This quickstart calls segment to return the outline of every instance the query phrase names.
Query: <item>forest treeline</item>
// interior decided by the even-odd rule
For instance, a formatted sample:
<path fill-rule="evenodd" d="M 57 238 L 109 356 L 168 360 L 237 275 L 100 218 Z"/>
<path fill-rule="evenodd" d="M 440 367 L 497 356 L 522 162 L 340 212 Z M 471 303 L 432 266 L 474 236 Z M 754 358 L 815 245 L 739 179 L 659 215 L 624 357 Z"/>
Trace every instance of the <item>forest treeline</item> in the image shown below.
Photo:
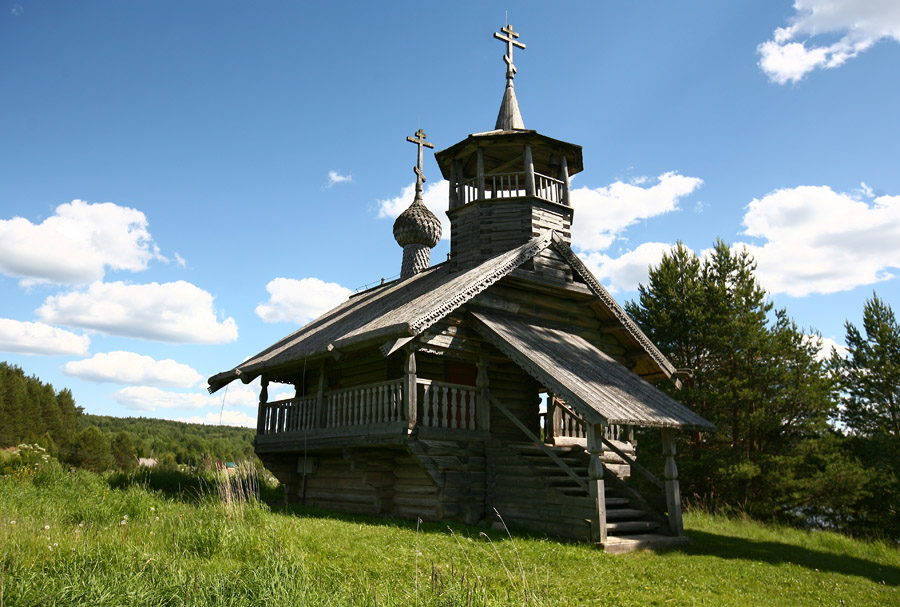
<path fill-rule="evenodd" d="M 892 309 L 875 294 L 864 304 L 862 329 L 845 322 L 847 353 L 824 352 L 819 334 L 799 328 L 784 309 L 776 310 L 755 277 L 756 263 L 747 251 L 736 251 L 720 240 L 703 259 L 680 244 L 650 270 L 647 284 L 639 287 L 639 298 L 625 307 L 643 330 L 676 367 L 693 370 L 681 389 L 667 383 L 658 386 L 717 426 L 716 432 L 686 434 L 679 437 L 678 462 L 682 491 L 687 500 L 710 509 L 735 509 L 760 519 L 831 527 L 842 531 L 900 539 L 900 328 Z M 646 432 L 641 435 L 640 456 L 646 461 L 659 457 L 658 432 Z"/>
<path fill-rule="evenodd" d="M 69 464 L 95 471 L 115 469 L 131 471 L 138 465 L 138 458 L 154 459 L 161 467 L 196 466 L 211 460 L 255 459 L 253 448 L 254 430 L 224 426 L 210 426 L 147 418 L 123 418 L 85 414 L 82 407 L 76 405 L 70 389 L 56 391 L 53 386 L 34 376 L 27 376 L 21 368 L 0 361 L 0 448 L 26 443 L 40 445 L 51 455 Z"/>

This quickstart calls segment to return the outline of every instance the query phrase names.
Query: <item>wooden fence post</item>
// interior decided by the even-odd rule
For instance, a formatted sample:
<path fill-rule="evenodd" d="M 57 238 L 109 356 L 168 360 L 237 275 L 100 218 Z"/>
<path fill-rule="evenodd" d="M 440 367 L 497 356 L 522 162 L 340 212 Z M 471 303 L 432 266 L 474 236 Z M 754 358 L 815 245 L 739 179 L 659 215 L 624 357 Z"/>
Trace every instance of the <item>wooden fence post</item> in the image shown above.
<path fill-rule="evenodd" d="M 594 543 L 605 544 L 607 540 L 607 528 L 605 494 L 604 468 L 602 462 L 604 429 L 604 424 L 595 424 L 587 423 L 587 450 L 590 456 L 588 472 L 589 480 L 588 479 L 589 493 L 592 502 L 591 539 Z"/>
<path fill-rule="evenodd" d="M 666 498 L 670 535 L 680 537 L 684 535 L 682 517 L 682 509 L 677 467 L 674 458 L 676 451 L 674 428 L 662 428 L 662 450 L 665 461 L 664 477 L 665 481 Z"/>

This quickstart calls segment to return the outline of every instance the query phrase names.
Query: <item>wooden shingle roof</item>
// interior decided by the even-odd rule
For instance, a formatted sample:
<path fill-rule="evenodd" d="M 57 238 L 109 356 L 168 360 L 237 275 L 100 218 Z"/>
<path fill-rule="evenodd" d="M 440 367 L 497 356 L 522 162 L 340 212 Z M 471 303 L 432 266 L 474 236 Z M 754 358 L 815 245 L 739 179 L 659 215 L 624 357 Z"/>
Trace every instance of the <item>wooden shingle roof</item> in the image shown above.
<path fill-rule="evenodd" d="M 494 346 L 550 390 L 560 396 L 591 423 L 628 424 L 649 427 L 666 427 L 688 429 L 712 429 L 712 424 L 614 360 L 586 339 L 565 329 L 556 328 L 493 312 L 473 311 L 469 315 L 474 321 L 475 330 Z"/>

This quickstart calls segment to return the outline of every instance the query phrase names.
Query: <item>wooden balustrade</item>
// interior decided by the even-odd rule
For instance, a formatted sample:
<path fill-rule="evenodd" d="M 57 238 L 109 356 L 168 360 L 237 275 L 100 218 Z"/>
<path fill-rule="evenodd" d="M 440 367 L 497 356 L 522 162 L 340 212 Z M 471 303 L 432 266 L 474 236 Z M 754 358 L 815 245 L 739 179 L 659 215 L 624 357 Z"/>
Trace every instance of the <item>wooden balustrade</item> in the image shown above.
<path fill-rule="evenodd" d="M 587 439 L 587 427 L 583 418 L 558 399 L 549 407 L 550 411 L 545 417 L 545 428 L 544 435 L 548 440 L 552 438 Z M 633 441 L 633 432 L 631 426 L 610 424 L 606 425 L 603 438 L 608 441 L 627 442 Z"/>
<path fill-rule="evenodd" d="M 496 198 L 522 197 L 527 195 L 526 186 L 526 172 L 513 172 L 484 175 L 485 197 Z M 563 181 L 535 172 L 535 196 L 556 203 L 564 204 L 564 195 L 565 185 Z M 457 194 L 458 200 L 456 204 L 460 206 L 481 198 L 479 194 L 479 181 L 477 177 L 459 182 Z"/>
<path fill-rule="evenodd" d="M 404 420 L 407 415 L 404 406 L 402 379 L 393 381 L 343 389 L 330 392 L 325 395 L 326 412 L 323 427 L 330 428 L 349 426 L 358 426 L 385 423 Z"/>
<path fill-rule="evenodd" d="M 478 387 L 461 385 L 422 379 L 417 380 L 419 387 L 421 408 L 422 412 L 420 422 L 422 426 L 452 429 L 476 430 L 477 424 L 477 403 Z"/>
<path fill-rule="evenodd" d="M 264 417 L 262 425 L 263 433 L 268 434 L 307 430 L 315 427 L 315 407 L 317 399 L 315 396 L 280 400 L 267 403 L 263 413 Z"/>
<path fill-rule="evenodd" d="M 395 380 L 325 392 L 320 399 L 318 395 L 282 400 L 266 403 L 261 410 L 262 419 L 259 426 L 261 435 L 349 427 L 356 427 L 408 421 L 409 411 L 404 392 L 404 380 Z M 475 430 L 479 426 L 477 405 L 479 389 L 475 387 L 417 378 L 418 398 L 417 423 L 424 426 L 454 430 Z"/>

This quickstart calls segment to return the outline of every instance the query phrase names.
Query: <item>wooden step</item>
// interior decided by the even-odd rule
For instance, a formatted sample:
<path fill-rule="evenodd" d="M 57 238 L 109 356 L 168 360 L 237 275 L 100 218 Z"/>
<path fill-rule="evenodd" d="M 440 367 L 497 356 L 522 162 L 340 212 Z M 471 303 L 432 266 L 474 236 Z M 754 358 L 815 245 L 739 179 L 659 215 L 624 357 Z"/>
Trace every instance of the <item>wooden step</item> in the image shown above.
<path fill-rule="evenodd" d="M 689 541 L 687 537 L 674 537 L 656 534 L 646 534 L 633 536 L 625 535 L 614 536 L 612 535 L 608 536 L 606 544 L 597 544 L 598 547 L 611 554 L 621 554 L 641 550 L 650 550 L 672 548 L 684 545 Z"/>
<path fill-rule="evenodd" d="M 608 493 L 607 494 L 605 500 L 607 507 L 607 509 L 621 507 L 623 506 L 626 507 L 630 504 L 630 499 L 623 497 L 610 497 Z"/>
<path fill-rule="evenodd" d="M 651 521 L 642 520 L 638 521 L 629 521 L 611 522 L 607 523 L 607 532 L 616 535 L 621 535 L 647 533 L 658 529 L 661 525 L 660 523 Z"/>
<path fill-rule="evenodd" d="M 623 522 L 627 520 L 637 520 L 646 521 L 647 511 L 638 509 L 628 508 L 608 508 L 606 512 L 607 521 L 618 521 Z M 607 508 L 609 505 L 607 501 Z"/>

